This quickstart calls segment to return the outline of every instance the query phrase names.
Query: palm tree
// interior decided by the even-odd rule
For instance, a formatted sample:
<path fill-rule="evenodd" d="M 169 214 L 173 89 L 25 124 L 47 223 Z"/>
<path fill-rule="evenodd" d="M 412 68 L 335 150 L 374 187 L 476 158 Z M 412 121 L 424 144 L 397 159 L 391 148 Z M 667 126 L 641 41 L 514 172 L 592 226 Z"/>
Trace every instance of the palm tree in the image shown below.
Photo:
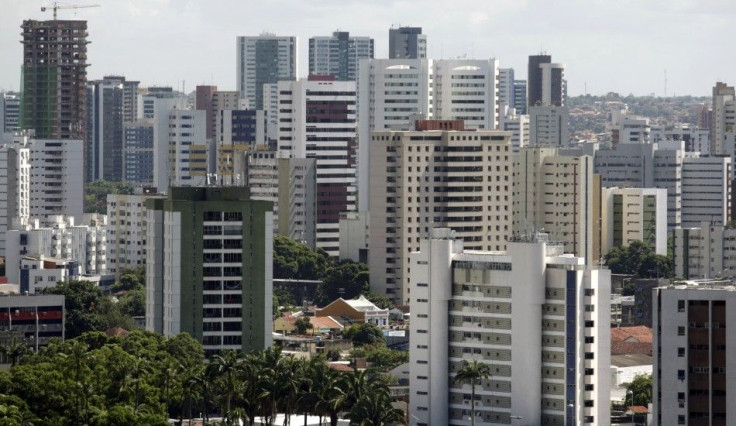
<path fill-rule="evenodd" d="M 151 375 L 153 371 L 151 367 L 146 360 L 136 357 L 128 367 L 124 383 L 124 387 L 129 388 L 133 394 L 133 398 L 134 406 L 133 404 L 134 413 L 138 414 L 138 411 L 141 405 L 140 398 L 141 382 L 145 381 L 145 378 Z"/>
<path fill-rule="evenodd" d="M 11 341 L 6 345 L 2 345 L 0 349 L 7 360 L 10 360 L 11 367 L 15 366 L 20 360 L 30 354 L 31 352 L 30 348 L 24 342 L 20 341 L 19 342 L 14 336 Z"/>
<path fill-rule="evenodd" d="M 92 356 L 92 352 L 88 350 L 88 345 L 82 341 L 74 339 L 67 343 L 65 352 L 59 355 L 68 362 L 67 367 L 73 375 L 75 384 L 79 391 L 76 396 L 75 413 L 75 424 L 85 424 L 88 420 L 88 386 L 86 385 L 89 367 L 88 362 Z M 84 407 L 84 418 L 83 420 L 81 412 Z"/>
<path fill-rule="evenodd" d="M 406 416 L 403 410 L 393 406 L 388 387 L 384 384 L 376 384 L 371 392 L 362 396 L 353 407 L 350 413 L 350 423 L 362 426 L 379 426 L 389 424 L 406 424 Z"/>
<path fill-rule="evenodd" d="M 317 397 L 317 402 L 315 406 L 315 410 L 320 417 L 320 425 L 323 416 L 330 417 L 330 426 L 337 426 L 339 413 L 343 412 L 348 402 L 348 396 L 345 391 L 345 382 L 339 373 L 328 367 L 321 371 L 321 378 L 316 382 L 320 386 L 315 390 Z"/>
<path fill-rule="evenodd" d="M 242 359 L 237 351 L 227 351 L 220 355 L 218 354 L 213 357 L 209 366 L 210 366 L 213 375 L 218 378 L 223 391 L 222 395 L 225 400 L 225 406 L 223 412 L 227 426 L 233 424 L 233 418 L 231 410 L 232 402 L 236 395 L 238 384 L 238 372 Z"/>
<path fill-rule="evenodd" d="M 471 425 L 475 426 L 475 390 L 476 382 L 488 379 L 491 375 L 490 365 L 474 360 L 472 362 L 464 361 L 461 368 L 456 374 L 453 382 L 457 383 L 471 382 Z"/>

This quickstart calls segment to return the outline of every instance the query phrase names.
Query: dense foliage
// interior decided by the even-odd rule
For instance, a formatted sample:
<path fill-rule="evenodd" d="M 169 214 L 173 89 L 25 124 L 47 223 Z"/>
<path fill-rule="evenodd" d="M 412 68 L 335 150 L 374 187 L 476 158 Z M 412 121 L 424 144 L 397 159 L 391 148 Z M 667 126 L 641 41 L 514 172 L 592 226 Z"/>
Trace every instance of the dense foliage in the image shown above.
<path fill-rule="evenodd" d="M 303 359 L 282 356 L 277 348 L 246 355 L 233 351 L 217 355 L 205 364 L 201 345 L 184 333 L 168 340 L 156 334 L 138 330 L 122 338 L 109 338 L 101 333 L 89 333 L 63 343 L 53 342 L 39 354 L 26 356 L 19 364 L 0 374 L 0 424 L 9 425 L 39 424 L 68 425 L 165 425 L 167 418 L 223 417 L 226 424 L 253 424 L 256 417 L 264 417 L 265 424 L 273 424 L 275 413 L 315 415 L 328 419 L 334 426 L 339 418 L 349 418 L 352 423 L 370 425 L 404 422 L 404 413 L 392 407 L 387 381 L 373 372 L 340 373 L 329 368 L 323 358 Z"/>
<path fill-rule="evenodd" d="M 640 241 L 634 241 L 629 246 L 619 247 L 613 247 L 605 257 L 606 263 L 612 273 L 619 274 L 627 274 L 636 275 L 643 278 L 670 277 L 673 275 L 672 264 L 671 259 L 665 256 L 655 254 L 649 246 Z"/>
<path fill-rule="evenodd" d="M 90 182 L 85 185 L 84 210 L 85 213 L 99 213 L 106 214 L 106 199 L 108 194 L 133 194 L 134 188 L 130 183 L 124 182 L 118 182 L 99 180 L 98 181 Z"/>
<path fill-rule="evenodd" d="M 132 317 L 145 315 L 145 292 L 142 275 L 142 268 L 133 270 L 124 270 L 120 281 L 111 288 L 117 293 L 110 295 L 105 295 L 99 287 L 94 283 L 86 281 L 75 281 L 61 282 L 54 286 L 43 290 L 43 294 L 56 294 L 65 296 L 66 320 L 65 333 L 66 338 L 74 338 L 86 332 L 93 331 L 104 331 L 111 328 L 120 327 L 130 331 L 135 328 Z"/>
<path fill-rule="evenodd" d="M 647 406 L 652 400 L 653 379 L 651 374 L 644 374 L 640 375 L 637 375 L 627 387 L 627 394 L 625 404 L 630 405 Z"/>
<path fill-rule="evenodd" d="M 352 341 L 353 345 L 359 347 L 364 345 L 385 344 L 385 338 L 380 328 L 376 324 L 369 322 L 358 324 L 353 325 L 343 331 L 343 337 Z"/>
<path fill-rule="evenodd" d="M 346 260 L 337 261 L 322 250 L 311 250 L 307 245 L 282 236 L 274 236 L 273 266 L 273 278 L 284 279 L 319 280 L 323 281 L 317 288 L 315 303 L 322 306 L 326 305 L 338 298 L 351 299 L 369 292 L 369 279 L 367 265 Z M 283 290 L 278 298 L 279 304 L 284 304 L 281 297 L 288 297 Z"/>

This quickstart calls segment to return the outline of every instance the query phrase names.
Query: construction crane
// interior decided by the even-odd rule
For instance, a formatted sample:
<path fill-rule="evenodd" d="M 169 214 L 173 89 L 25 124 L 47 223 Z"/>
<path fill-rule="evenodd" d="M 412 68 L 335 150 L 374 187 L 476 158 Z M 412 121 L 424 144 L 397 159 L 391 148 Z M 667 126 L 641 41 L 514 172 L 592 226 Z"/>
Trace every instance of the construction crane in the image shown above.
<path fill-rule="evenodd" d="M 57 9 L 74 9 L 87 8 L 100 7 L 100 4 L 82 5 L 67 5 L 59 4 L 58 2 L 54 2 L 52 6 L 48 7 L 41 7 L 41 11 L 44 12 L 51 8 L 53 11 L 53 19 L 57 21 Z"/>

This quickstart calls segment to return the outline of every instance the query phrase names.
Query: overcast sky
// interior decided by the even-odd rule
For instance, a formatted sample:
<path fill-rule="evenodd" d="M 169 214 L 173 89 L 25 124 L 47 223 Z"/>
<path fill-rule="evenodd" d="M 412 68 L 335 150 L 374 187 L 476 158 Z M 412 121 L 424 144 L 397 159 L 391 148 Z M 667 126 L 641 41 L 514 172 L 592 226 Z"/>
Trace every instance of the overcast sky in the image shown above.
<path fill-rule="evenodd" d="M 213 84 L 224 90 L 235 90 L 235 37 L 242 35 L 257 35 L 264 31 L 282 35 L 296 35 L 299 39 L 299 76 L 307 75 L 308 37 L 327 35 L 338 29 L 360 36 L 375 38 L 376 58 L 387 57 L 388 29 L 391 25 L 420 26 L 428 37 L 429 57 L 434 59 L 458 57 L 499 59 L 501 67 L 514 67 L 518 78 L 526 78 L 527 56 L 544 51 L 552 55 L 553 61 L 565 63 L 570 95 L 601 94 L 609 92 L 664 95 L 666 70 L 668 95 L 709 95 L 715 81 L 736 84 L 736 57 L 734 53 L 736 1 L 724 0 L 394 0 L 68 0 L 65 4 L 102 4 L 99 8 L 59 10 L 59 19 L 87 19 L 89 24 L 88 79 L 96 79 L 108 74 L 122 74 L 144 85 L 169 85 L 180 88 L 184 80 L 188 92 L 199 84 Z M 51 12 L 41 12 L 40 7 L 51 2 L 31 0 L 0 0 L 0 89 L 19 89 L 22 57 L 19 28 L 23 19 L 51 19 Z"/>

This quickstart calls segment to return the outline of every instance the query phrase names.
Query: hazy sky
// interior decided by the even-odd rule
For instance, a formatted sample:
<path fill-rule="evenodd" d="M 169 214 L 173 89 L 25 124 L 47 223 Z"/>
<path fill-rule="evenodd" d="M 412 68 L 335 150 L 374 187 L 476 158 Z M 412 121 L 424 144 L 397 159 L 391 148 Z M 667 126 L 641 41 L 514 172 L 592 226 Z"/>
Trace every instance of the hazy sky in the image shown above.
<path fill-rule="evenodd" d="M 736 0 L 423 0 L 113 0 L 68 0 L 65 4 L 102 4 L 97 8 L 59 11 L 59 19 L 87 19 L 89 24 L 88 79 L 95 79 L 107 74 L 122 74 L 131 79 L 140 80 L 142 85 L 169 85 L 180 88 L 184 80 L 188 92 L 198 84 L 213 84 L 224 90 L 235 90 L 235 37 L 241 35 L 257 35 L 264 31 L 299 37 L 299 76 L 307 75 L 308 37 L 318 35 L 329 35 L 336 29 L 374 38 L 377 58 L 387 57 L 388 29 L 391 25 L 420 26 L 428 37 L 429 57 L 437 59 L 464 56 L 468 58 L 499 58 L 501 67 L 514 67 L 518 78 L 526 78 L 527 55 L 546 51 L 557 62 L 565 62 L 570 96 L 587 93 L 600 94 L 608 92 L 664 95 L 666 69 L 668 95 L 709 95 L 715 80 L 736 84 L 736 57 L 734 53 Z M 19 28 L 23 19 L 51 19 L 51 12 L 41 12 L 39 7 L 52 2 L 31 0 L 0 0 L 0 89 L 19 89 L 22 57 Z"/>

